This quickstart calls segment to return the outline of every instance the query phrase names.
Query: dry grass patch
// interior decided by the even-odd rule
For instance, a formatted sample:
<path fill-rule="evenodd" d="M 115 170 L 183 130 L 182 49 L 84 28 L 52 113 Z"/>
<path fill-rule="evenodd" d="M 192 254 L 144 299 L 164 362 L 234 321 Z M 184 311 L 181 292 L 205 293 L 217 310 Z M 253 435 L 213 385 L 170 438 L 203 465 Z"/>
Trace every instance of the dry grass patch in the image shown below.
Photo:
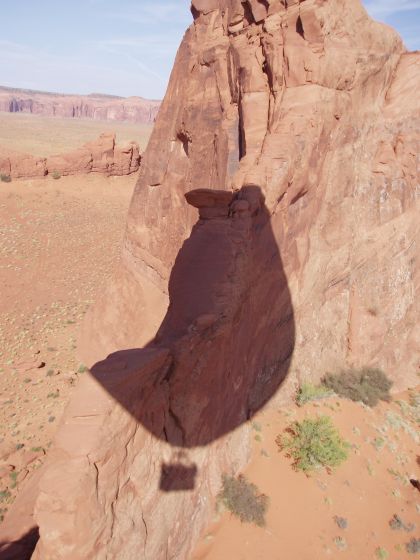
<path fill-rule="evenodd" d="M 265 515 L 268 507 L 269 501 L 267 496 L 259 492 L 258 488 L 252 483 L 247 480 L 242 474 L 236 478 L 232 476 L 224 475 L 222 479 L 222 489 L 218 497 L 219 501 L 234 515 L 239 518 L 242 522 L 253 523 L 261 527 L 265 525 Z"/>
<path fill-rule="evenodd" d="M 388 402 L 391 400 L 390 391 L 392 383 L 385 374 L 381 370 L 373 368 L 364 368 L 360 369 L 351 369 L 335 374 L 328 373 L 324 378 L 322 382 L 323 385 L 338 395 L 356 402 L 362 402 L 371 407 L 376 406 L 380 400 Z"/>

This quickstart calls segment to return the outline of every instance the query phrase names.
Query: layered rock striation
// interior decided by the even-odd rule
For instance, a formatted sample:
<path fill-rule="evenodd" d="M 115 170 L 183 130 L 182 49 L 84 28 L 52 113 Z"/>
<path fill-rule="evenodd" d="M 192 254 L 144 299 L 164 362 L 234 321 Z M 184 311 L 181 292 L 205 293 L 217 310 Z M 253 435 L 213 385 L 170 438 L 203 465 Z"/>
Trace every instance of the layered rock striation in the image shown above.
<path fill-rule="evenodd" d="M 132 97 L 126 98 L 94 94 L 82 96 L 23 90 L 0 87 L 0 111 L 14 113 L 26 113 L 51 117 L 79 118 L 98 120 L 125 121 L 146 124 L 154 123 L 161 102 L 157 100 L 149 100 L 138 97 Z"/>
<path fill-rule="evenodd" d="M 102 133 L 97 140 L 87 143 L 80 148 L 68 153 L 42 158 L 16 152 L 10 152 L 0 147 L 0 173 L 15 179 L 22 178 L 33 178 L 56 174 L 60 176 L 86 174 L 94 172 L 112 176 L 128 175 L 139 170 L 141 158 L 138 144 L 134 141 L 124 146 L 116 146 L 116 133 Z"/>
<path fill-rule="evenodd" d="M 194 22 L 183 39 L 162 107 L 144 158 L 129 213 L 120 270 L 88 318 L 81 339 L 84 361 L 92 366 L 66 414 L 41 483 L 34 514 L 41 535 L 33 558 L 44 560 L 102 558 L 187 558 L 196 538 L 210 515 L 222 472 L 236 472 L 247 462 L 247 420 L 262 406 L 289 398 L 302 380 L 315 382 L 327 372 L 347 367 L 371 365 L 382 368 L 393 379 L 396 390 L 415 384 L 420 361 L 418 319 L 419 174 L 418 169 L 420 109 L 417 93 L 420 83 L 420 53 L 407 53 L 395 31 L 370 19 L 358 0 L 192 0 Z"/>

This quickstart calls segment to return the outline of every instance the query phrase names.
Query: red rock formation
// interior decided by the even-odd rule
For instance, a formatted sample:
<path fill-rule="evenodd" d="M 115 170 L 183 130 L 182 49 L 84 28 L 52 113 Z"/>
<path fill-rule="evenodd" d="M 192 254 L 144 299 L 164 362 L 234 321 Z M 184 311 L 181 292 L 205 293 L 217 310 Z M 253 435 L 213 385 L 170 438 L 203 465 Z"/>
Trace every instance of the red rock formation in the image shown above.
<path fill-rule="evenodd" d="M 156 100 L 147 100 L 140 97 L 133 97 L 125 98 L 94 94 L 85 96 L 61 94 L 23 90 L 0 87 L 0 111 L 28 113 L 46 116 L 73 118 L 84 118 L 97 120 L 126 121 L 147 124 L 154 123 L 161 102 Z"/>
<path fill-rule="evenodd" d="M 47 174 L 46 163 L 45 158 L 39 158 L 28 154 L 24 154 L 10 151 L 0 147 L 0 173 L 13 178 L 29 178 L 42 177 Z"/>
<path fill-rule="evenodd" d="M 38 158 L 30 155 L 6 151 L 0 147 L 0 172 L 13 178 L 34 178 L 56 173 L 60 175 L 75 175 L 95 172 L 115 176 L 128 175 L 139 170 L 141 158 L 137 142 L 131 142 L 125 146 L 115 146 L 115 133 L 103 133 L 97 140 L 88 143 L 79 149 L 69 153 L 51 156 L 47 158 Z"/>
<path fill-rule="evenodd" d="M 270 398 L 287 398 L 301 380 L 317 381 L 325 372 L 351 365 L 376 365 L 386 370 L 399 390 L 415 383 L 419 365 L 418 296 L 418 170 L 420 54 L 408 54 L 392 29 L 371 21 L 358 0 L 267 0 L 193 0 L 194 21 L 179 50 L 169 87 L 144 159 L 129 214 L 121 270 L 87 320 L 82 338 L 85 360 L 91 364 L 115 350 L 120 351 L 93 367 L 68 409 L 41 483 L 35 513 L 41 536 L 33 558 L 43 560 L 110 558 L 186 558 L 209 515 L 222 471 L 236 472 L 247 459 L 247 431 L 239 426 Z M 204 189 L 226 190 L 228 194 L 210 193 Z"/>

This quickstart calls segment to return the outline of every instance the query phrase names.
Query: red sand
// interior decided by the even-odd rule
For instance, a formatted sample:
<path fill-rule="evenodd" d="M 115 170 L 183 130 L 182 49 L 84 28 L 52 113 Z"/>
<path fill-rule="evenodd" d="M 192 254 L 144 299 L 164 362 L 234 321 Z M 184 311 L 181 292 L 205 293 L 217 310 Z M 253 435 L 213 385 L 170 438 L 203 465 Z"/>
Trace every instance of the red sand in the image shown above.
<path fill-rule="evenodd" d="M 413 537 L 419 537 L 420 509 L 420 494 L 407 480 L 414 476 L 419 477 L 419 468 L 416 459 L 420 432 L 416 431 L 415 417 L 419 411 L 397 403 L 382 404 L 373 410 L 353 402 L 333 398 L 317 403 L 311 403 L 302 408 L 293 407 L 282 410 L 268 410 L 252 423 L 261 425 L 261 431 L 254 431 L 256 440 L 253 446 L 253 458 L 245 474 L 270 500 L 266 528 L 243 524 L 226 511 L 206 531 L 191 560 L 316 560 L 324 558 L 341 558 L 349 560 L 364 560 L 380 558 L 380 548 L 384 549 L 392 560 L 400 560 L 414 557 L 405 550 L 405 544 Z M 332 417 L 341 434 L 352 446 L 349 459 L 330 475 L 323 469 L 309 477 L 292 469 L 290 460 L 279 450 L 274 440 L 293 420 L 325 413 Z M 398 514 L 405 524 L 416 523 L 416 529 L 411 532 L 392 530 L 388 524 L 394 514 Z M 340 530 L 333 516 L 345 517 L 349 526 Z M 404 404 L 409 402 L 408 395 L 399 397 Z M 396 426 L 399 421 L 404 425 L 401 429 Z"/>

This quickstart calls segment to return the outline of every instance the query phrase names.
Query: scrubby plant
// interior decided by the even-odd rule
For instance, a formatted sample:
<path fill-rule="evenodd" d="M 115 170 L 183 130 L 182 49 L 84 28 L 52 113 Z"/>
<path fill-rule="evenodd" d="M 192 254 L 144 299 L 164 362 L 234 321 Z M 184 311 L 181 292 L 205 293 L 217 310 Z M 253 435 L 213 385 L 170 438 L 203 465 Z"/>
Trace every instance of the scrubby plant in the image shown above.
<path fill-rule="evenodd" d="M 389 526 L 390 526 L 392 530 L 403 530 L 407 532 L 411 532 L 415 529 L 415 525 L 411 523 L 406 524 L 403 521 L 398 515 L 399 514 L 394 514 L 392 518 L 389 522 Z"/>
<path fill-rule="evenodd" d="M 335 392 L 338 395 L 357 402 L 362 402 L 371 407 L 376 406 L 380 400 L 386 401 L 390 401 L 390 391 L 392 383 L 381 369 L 369 368 L 363 368 L 361 369 L 352 369 L 341 372 L 337 374 L 327 374 L 322 381 L 323 385 Z"/>
<path fill-rule="evenodd" d="M 298 390 L 296 397 L 296 403 L 298 406 L 302 406 L 311 401 L 319 400 L 330 396 L 333 392 L 329 389 L 323 385 L 314 385 L 310 383 L 303 383 Z"/>
<path fill-rule="evenodd" d="M 412 538 L 409 543 L 406 543 L 405 547 L 408 553 L 412 554 L 416 554 L 420 553 L 420 538 Z"/>
<path fill-rule="evenodd" d="M 55 170 L 52 173 L 52 175 L 53 179 L 57 180 L 61 178 L 61 175 L 59 171 Z"/>
<path fill-rule="evenodd" d="M 222 482 L 222 489 L 218 496 L 219 501 L 234 515 L 239 518 L 242 522 L 253 523 L 261 527 L 265 525 L 265 515 L 268 507 L 269 501 L 267 496 L 259 492 L 258 488 L 252 483 L 247 480 L 242 474 L 236 478 L 232 476 L 223 475 Z"/>
<path fill-rule="evenodd" d="M 341 464 L 348 456 L 348 452 L 349 444 L 342 439 L 333 424 L 330 417 L 326 416 L 321 416 L 316 418 L 306 418 L 300 422 L 296 421 L 286 430 L 286 434 L 281 434 L 276 438 L 276 442 L 280 449 L 285 451 L 294 461 L 294 467 L 298 470 L 308 473 L 317 468 L 323 466 L 329 468 L 333 468 Z"/>
<path fill-rule="evenodd" d="M 4 174 L 0 174 L 0 181 L 8 183 L 12 182 L 10 181 L 12 180 L 10 175 Z"/>
<path fill-rule="evenodd" d="M 377 549 L 376 547 L 375 553 L 376 557 L 380 560 L 386 560 L 389 556 L 389 554 L 387 550 L 382 547 L 378 547 Z"/>
<path fill-rule="evenodd" d="M 7 488 L 6 490 L 0 491 L 0 503 L 2 503 L 6 502 L 10 499 L 11 495 L 10 491 Z"/>

